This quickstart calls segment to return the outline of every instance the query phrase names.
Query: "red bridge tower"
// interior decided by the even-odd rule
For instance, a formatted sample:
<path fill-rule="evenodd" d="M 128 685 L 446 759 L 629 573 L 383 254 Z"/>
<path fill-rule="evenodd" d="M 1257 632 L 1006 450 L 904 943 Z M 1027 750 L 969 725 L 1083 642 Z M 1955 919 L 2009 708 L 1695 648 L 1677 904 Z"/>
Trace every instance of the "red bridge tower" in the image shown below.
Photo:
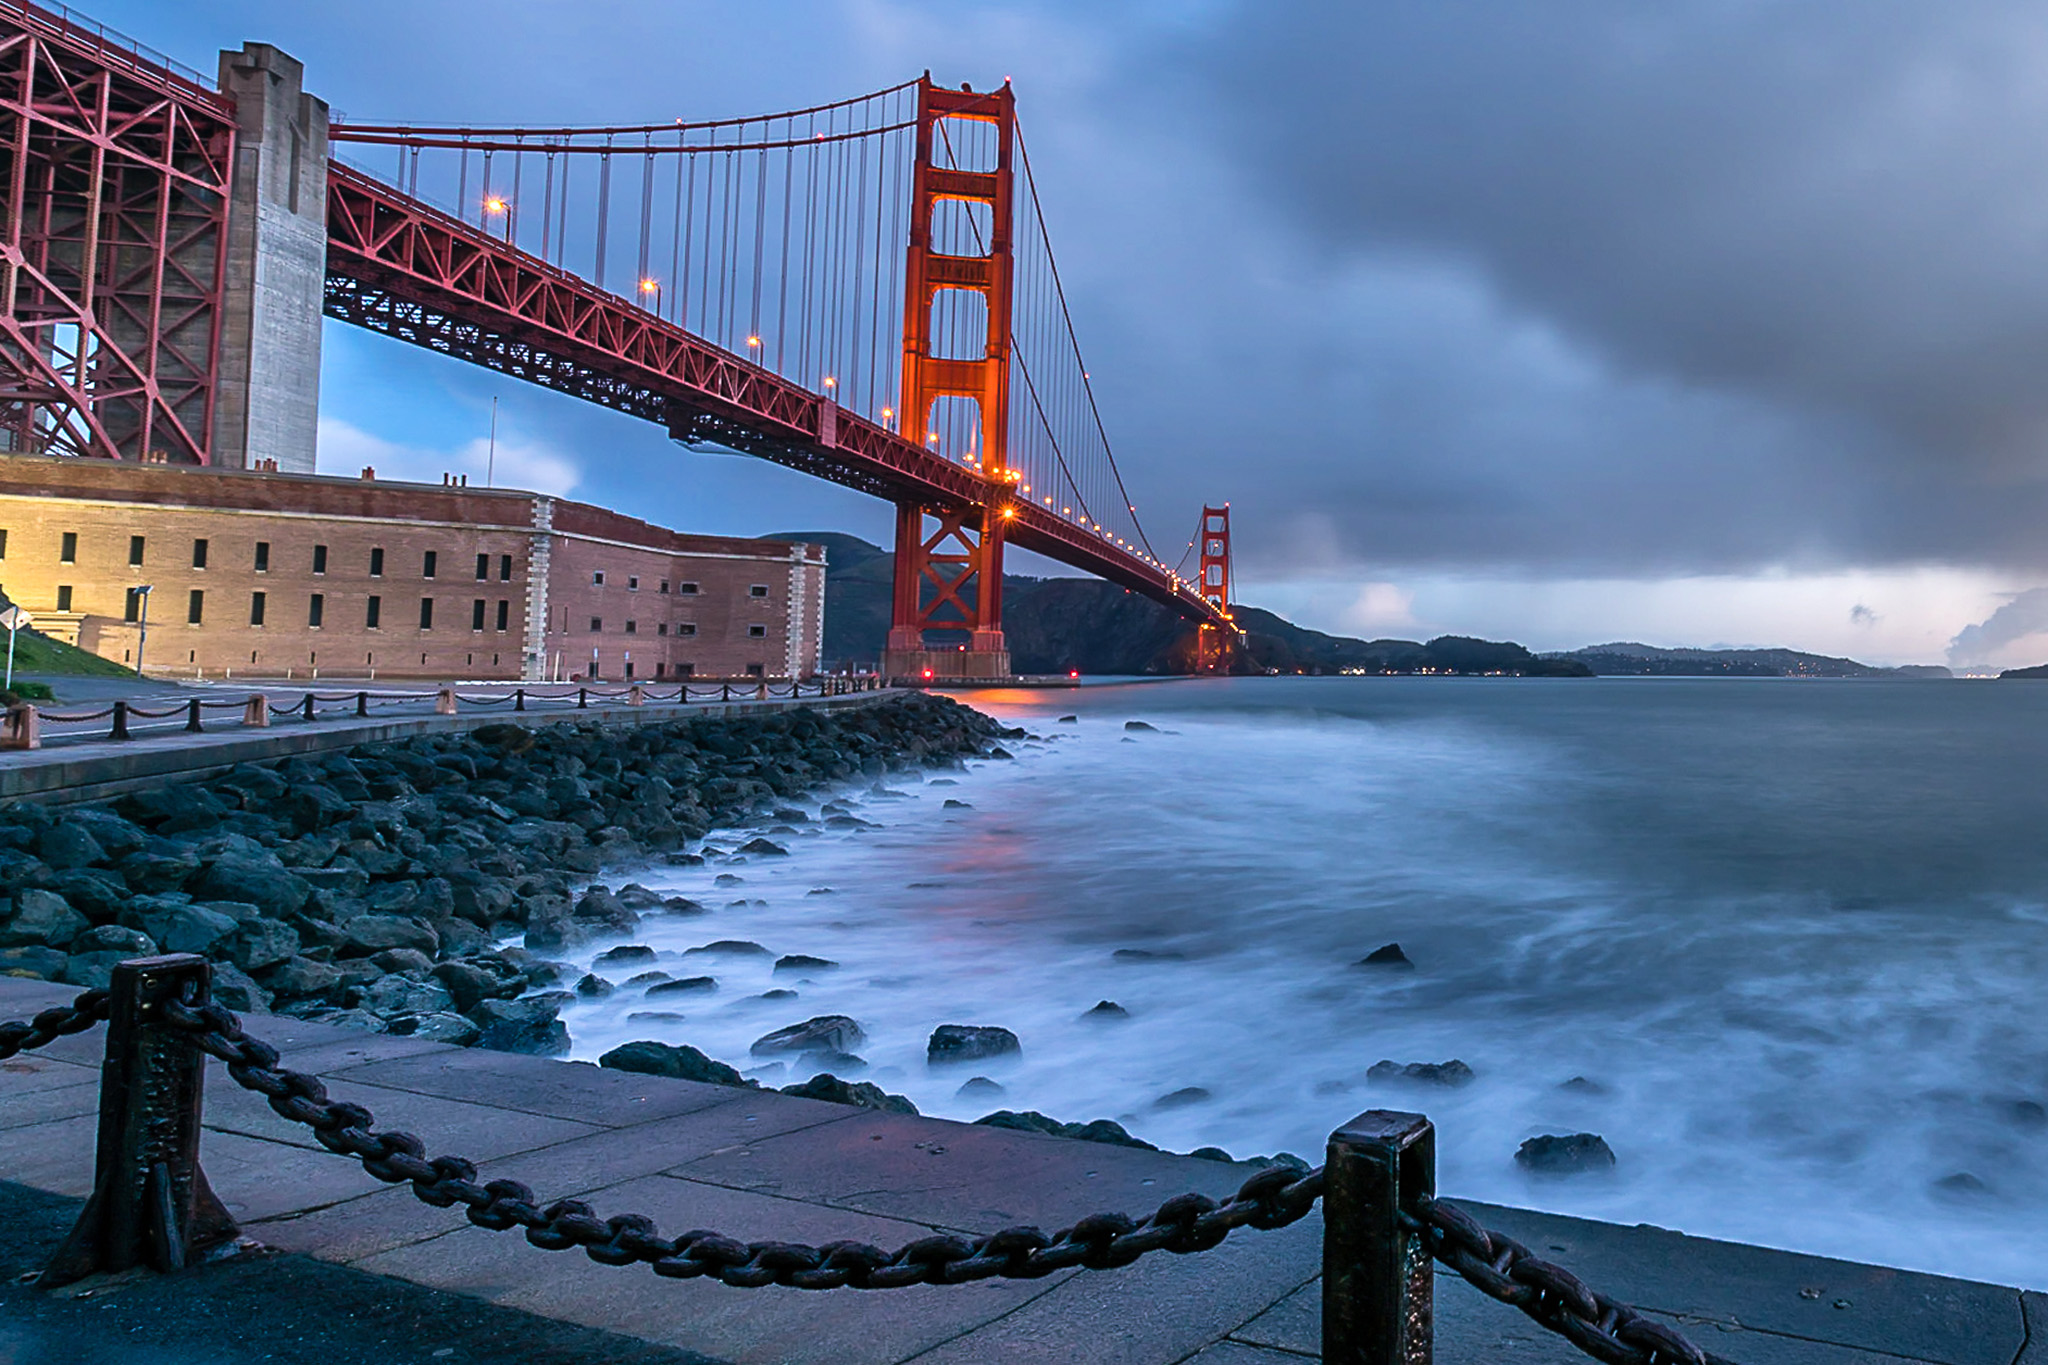
<path fill-rule="evenodd" d="M 984 94 L 940 89 L 926 76 L 919 85 L 903 339 L 901 434 L 926 449 L 938 439 L 932 418 L 941 399 L 971 402 L 977 418 L 979 466 L 987 492 L 976 507 L 943 510 L 914 501 L 899 501 L 895 547 L 893 615 L 882 671 L 892 677 L 1006 678 L 1011 663 L 1002 629 L 1001 606 L 1004 529 L 1015 479 L 1007 464 L 1011 344 L 1014 99 L 1010 86 Z M 935 320 L 942 290 L 977 294 L 985 308 L 986 338 L 976 355 L 952 336 L 941 355 Z M 993 168 L 961 169 L 957 146 L 986 146 L 986 140 L 948 132 L 947 122 L 993 128 Z M 934 221 L 943 212 L 973 234 L 944 233 L 946 246 L 975 245 L 977 255 L 943 253 L 933 248 Z M 966 650 L 927 651 L 923 634 L 929 629 L 967 631 Z M 949 165 L 934 164 L 935 133 L 947 149 Z"/>
<path fill-rule="evenodd" d="M 1232 570 L 1229 506 L 1226 502 L 1221 508 L 1204 506 L 1200 529 L 1199 590 L 1202 597 L 1216 607 L 1225 621 L 1231 621 L 1230 602 Z M 1199 671 L 1212 671 L 1227 664 L 1235 642 L 1221 627 L 1203 623 L 1198 629 Z"/>

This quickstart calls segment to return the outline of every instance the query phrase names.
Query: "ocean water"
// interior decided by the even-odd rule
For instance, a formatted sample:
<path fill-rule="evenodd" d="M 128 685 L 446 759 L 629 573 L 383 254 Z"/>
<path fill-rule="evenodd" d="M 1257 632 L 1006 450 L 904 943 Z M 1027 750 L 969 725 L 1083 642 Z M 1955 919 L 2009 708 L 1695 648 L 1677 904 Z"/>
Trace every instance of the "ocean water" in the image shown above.
<path fill-rule="evenodd" d="M 1439 1126 L 1439 1187 L 1458 1195 L 2047 1289 L 2036 1248 L 2048 1183 L 2048 685 L 1976 681 L 1223 679 L 965 695 L 964 699 L 1044 738 L 1015 743 L 1016 759 L 852 784 L 835 795 L 874 828 L 775 835 L 791 854 L 608 872 L 715 907 L 702 917 L 650 916 L 632 939 L 662 951 L 661 970 L 718 977 L 713 994 L 645 1000 L 633 987 L 565 1011 L 578 1058 L 638 1037 L 689 1043 L 774 1085 L 804 1078 L 748 1056 L 754 1038 L 816 1014 L 848 1013 L 866 1028 L 866 1078 L 946 1118 L 1032 1108 L 1066 1121 L 1110 1117 L 1163 1148 L 1319 1155 L 1328 1131 L 1368 1107 L 1420 1109 Z M 1599 1132 L 1619 1157 L 1611 1176 L 1533 1179 L 1512 1158 L 1528 1136 Z M 1021 1037 L 1021 1059 L 931 1070 L 924 1042 L 940 1023 L 1002 1025 Z M 1367 1081 L 1372 1064 L 1457 1059 L 1477 1074 L 1457 1090 Z M 720 938 L 837 961 L 836 971 L 773 975 L 768 960 L 683 954 Z M 1399 942 L 1417 970 L 1391 974 L 1354 965 L 1385 942 Z M 955 1093 L 977 1073 L 1006 1087 L 994 1102 Z M 1081 1018 L 1101 999 L 1130 1011 L 1121 1022 Z M 1163 1108 L 1156 1101 L 1190 1086 L 1210 1098 Z M 720 830 L 707 843 L 729 852 L 749 835 Z"/>

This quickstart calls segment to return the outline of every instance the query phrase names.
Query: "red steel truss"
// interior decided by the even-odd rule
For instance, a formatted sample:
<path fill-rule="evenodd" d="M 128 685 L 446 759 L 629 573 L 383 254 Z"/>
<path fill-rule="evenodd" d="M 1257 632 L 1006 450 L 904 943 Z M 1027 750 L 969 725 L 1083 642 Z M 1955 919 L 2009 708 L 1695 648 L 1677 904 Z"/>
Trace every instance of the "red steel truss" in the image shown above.
<path fill-rule="evenodd" d="M 14 0 L 0 0 L 0 450 L 204 464 L 209 461 L 235 124 L 232 102 L 110 35 Z"/>
<path fill-rule="evenodd" d="M 1008 483 L 941 457 L 734 353 L 715 346 L 631 303 L 343 164 L 329 164 L 327 313 L 334 317 L 665 425 L 678 440 L 724 445 L 951 519 L 955 527 L 1000 518 L 1008 540 L 1151 597 L 1196 622 L 1220 623 L 1220 611 L 1162 569 L 1010 492 Z"/>

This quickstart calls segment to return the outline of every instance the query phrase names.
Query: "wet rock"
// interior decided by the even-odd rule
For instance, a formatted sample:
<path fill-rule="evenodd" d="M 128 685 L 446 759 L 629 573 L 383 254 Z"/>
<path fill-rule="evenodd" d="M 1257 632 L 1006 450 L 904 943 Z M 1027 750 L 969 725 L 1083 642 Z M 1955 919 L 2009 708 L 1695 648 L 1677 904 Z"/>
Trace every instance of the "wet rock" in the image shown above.
<path fill-rule="evenodd" d="M 1957 1172 L 1933 1181 L 1933 1187 L 1939 1194 L 1953 1198 L 1973 1198 L 1989 1195 L 1991 1189 L 1982 1179 L 1969 1172 Z"/>
<path fill-rule="evenodd" d="M 1153 1145 L 1130 1135 L 1121 1125 L 1106 1119 L 1085 1123 L 1062 1123 L 1036 1111 L 1015 1111 L 1001 1110 L 974 1120 L 977 1125 L 995 1127 L 1149 1150 L 1158 1150 Z"/>
<path fill-rule="evenodd" d="M 216 962 L 213 968 L 211 991 L 214 1001 L 237 1013 L 257 1012 L 270 1010 L 273 996 L 233 963 Z"/>
<path fill-rule="evenodd" d="M 387 975 L 352 993 L 347 1003 L 352 1007 L 365 1009 L 381 1016 L 450 1012 L 454 1006 L 453 995 L 437 983 L 414 980 L 403 976 Z"/>
<path fill-rule="evenodd" d="M 782 1053 L 848 1053 L 866 1044 L 867 1038 L 860 1024 L 848 1016 L 834 1014 L 817 1017 L 773 1031 L 756 1040 L 750 1047 L 750 1055 L 769 1056 Z"/>
<path fill-rule="evenodd" d="M 30 889 L 19 892 L 14 900 L 12 916 L 0 915 L 0 948 L 33 946 L 62 947 L 90 927 L 89 921 L 75 910 L 60 896 L 50 891 Z"/>
<path fill-rule="evenodd" d="M 987 1077 L 976 1076 L 963 1083 L 956 1092 L 956 1098 L 988 1099 L 1005 1094 L 1007 1090 L 1001 1084 Z"/>
<path fill-rule="evenodd" d="M 1130 1016 L 1129 1011 L 1113 1001 L 1102 1000 L 1079 1016 L 1082 1021 L 1106 1022 L 1128 1020 Z"/>
<path fill-rule="evenodd" d="M 739 1087 L 751 1087 L 736 1069 L 711 1059 L 693 1047 L 644 1040 L 626 1043 L 601 1055 L 599 1065 L 607 1068 L 712 1084 Z"/>
<path fill-rule="evenodd" d="M 245 902 L 255 905 L 265 914 L 280 917 L 294 913 L 304 907 L 312 891 L 310 883 L 287 869 L 271 854 L 228 853 L 216 858 L 190 886 L 197 899 Z"/>
<path fill-rule="evenodd" d="M 1570 1093 L 1589 1096 L 1601 1096 L 1609 1093 L 1609 1089 L 1606 1085 L 1578 1074 L 1561 1083 L 1558 1088 L 1563 1091 Z"/>
<path fill-rule="evenodd" d="M 1056 723 L 1061 724 L 1078 724 L 1078 715 L 1070 714 L 1058 717 Z"/>
<path fill-rule="evenodd" d="M 366 914 L 350 921 L 343 928 L 344 940 L 340 950 L 343 956 L 369 956 L 391 948 L 412 948 L 432 956 L 438 951 L 440 938 L 434 929 L 414 919 L 374 914 Z"/>
<path fill-rule="evenodd" d="M 359 1032 L 380 1033 L 390 1032 L 388 1022 L 375 1014 L 357 1009 L 325 1009 L 311 1012 L 302 1016 L 310 1022 L 351 1029 Z"/>
<path fill-rule="evenodd" d="M 714 880 L 714 885 L 724 887 L 739 885 L 744 883 L 745 878 L 737 874 L 721 873 Z"/>
<path fill-rule="evenodd" d="M 337 967 L 300 956 L 294 956 L 272 967 L 258 977 L 264 987 L 280 999 L 299 999 L 325 996 L 341 984 L 342 974 Z"/>
<path fill-rule="evenodd" d="M 936 1028 L 928 1040 L 927 1054 L 928 1064 L 951 1064 L 1021 1054 L 1021 1045 L 1016 1035 L 1005 1028 L 986 1026 L 971 1026 L 948 1024 Z"/>
<path fill-rule="evenodd" d="M 474 963 L 463 961 L 437 963 L 431 970 L 431 974 L 450 994 L 458 1012 L 468 1012 L 482 1000 L 506 993 L 505 985 L 500 978 Z"/>
<path fill-rule="evenodd" d="M 956 799 L 948 798 L 943 803 L 942 809 L 958 809 L 965 810 L 974 808 L 970 803 Z"/>
<path fill-rule="evenodd" d="M 1141 720 L 1129 720 L 1124 723 L 1124 730 L 1128 732 L 1157 732 L 1157 727 Z"/>
<path fill-rule="evenodd" d="M 378 968 L 388 973 L 413 973 L 424 975 L 430 972 L 434 965 L 433 959 L 419 950 L 410 948 L 393 948 L 374 954 L 370 960 Z"/>
<path fill-rule="evenodd" d="M 556 1017 L 563 1003 L 572 998 L 564 992 L 515 1000 L 486 1000 L 479 1003 L 468 1015 L 481 1029 L 477 1045 L 492 1050 L 543 1056 L 559 1055 L 569 1049 L 567 1029 Z"/>
<path fill-rule="evenodd" d="M 1441 1063 L 1411 1063 L 1403 1065 L 1389 1060 L 1382 1060 L 1368 1070 L 1367 1079 L 1373 1082 L 1402 1082 L 1450 1087 L 1461 1087 L 1476 1079 L 1476 1073 L 1461 1060 L 1454 1059 Z"/>
<path fill-rule="evenodd" d="M 671 896 L 664 899 L 662 903 L 665 910 L 674 914 L 700 914 L 706 912 L 706 908 L 701 902 L 682 896 Z"/>
<path fill-rule="evenodd" d="M 668 1011 L 633 1011 L 626 1015 L 627 1022 L 681 1023 L 686 1021 L 688 1016 L 680 1012 Z"/>
<path fill-rule="evenodd" d="M 740 940 L 721 940 L 705 945 L 689 949 L 682 953 L 684 957 L 703 955 L 747 957 L 772 957 L 768 949 L 757 943 Z"/>
<path fill-rule="evenodd" d="M 2037 1101 L 2025 1099 L 1999 1101 L 1996 1106 L 2004 1119 L 2015 1126 L 2030 1130 L 2037 1130 L 2048 1126 L 2048 1108 Z"/>
<path fill-rule="evenodd" d="M 626 979 L 623 984 L 630 987 L 650 988 L 656 985 L 672 981 L 674 977 L 665 971 L 653 970 L 640 973 Z"/>
<path fill-rule="evenodd" d="M 1192 1158 L 1225 1163 L 1231 1163 L 1234 1159 L 1229 1152 L 1221 1148 L 1212 1146 L 1197 1147 L 1186 1155 Z"/>
<path fill-rule="evenodd" d="M 1122 948 L 1114 951 L 1111 956 L 1113 961 L 1125 963 L 1140 963 L 1185 960 L 1183 954 L 1177 952 Z"/>
<path fill-rule="evenodd" d="M 1376 949 L 1358 961 L 1357 966 L 1401 971 L 1414 970 L 1414 964 L 1405 954 L 1398 943 L 1389 943 Z"/>
<path fill-rule="evenodd" d="M 776 988 L 764 992 L 753 998 L 764 1001 L 774 1001 L 793 1000 L 799 998 L 799 993 L 793 990 L 781 988 Z"/>
<path fill-rule="evenodd" d="M 781 1087 L 782 1094 L 914 1116 L 920 1111 L 905 1096 L 884 1093 L 877 1085 L 866 1082 L 849 1082 L 829 1073 L 814 1076 L 800 1084 Z"/>
<path fill-rule="evenodd" d="M 738 853 L 759 856 L 788 856 L 788 849 L 764 837 L 755 837 L 739 847 Z"/>
<path fill-rule="evenodd" d="M 841 965 L 834 961 L 803 954 L 790 954 L 777 959 L 773 969 L 775 973 L 806 971 L 827 971 L 836 969 Z"/>
<path fill-rule="evenodd" d="M 1579 1133 L 1567 1135 L 1541 1135 L 1524 1141 L 1515 1154 L 1516 1165 L 1534 1174 L 1551 1175 L 1574 1175 L 1612 1170 L 1616 1164 L 1616 1156 L 1603 1138 L 1595 1134 Z"/>
<path fill-rule="evenodd" d="M 428 1041 L 459 1046 L 473 1046 L 481 1039 L 483 1030 L 472 1020 L 454 1012 L 434 1012 L 392 1019 L 389 1024 L 389 1031 L 396 1035 L 416 1037 Z"/>
<path fill-rule="evenodd" d="M 36 855 L 49 867 L 60 870 L 85 868 L 108 861 L 108 853 L 81 824 L 65 821 L 44 830 L 36 841 Z"/>
<path fill-rule="evenodd" d="M 7 948 L 0 948 L 0 977 L 14 977 L 53 981 L 60 979 L 68 960 L 67 953 L 52 947 L 38 945 Z"/>
<path fill-rule="evenodd" d="M 1160 1097 L 1153 1102 L 1152 1108 L 1156 1110 L 1172 1110 L 1206 1102 L 1212 1098 L 1211 1092 L 1203 1087 L 1182 1087 Z"/>
<path fill-rule="evenodd" d="M 645 993 L 648 998 L 680 994 L 711 992 L 717 990 L 717 982 L 714 977 L 701 975 L 660 982 L 649 986 Z"/>
<path fill-rule="evenodd" d="M 594 961 L 597 966 L 619 966 L 638 963 L 651 963 L 657 959 L 656 950 L 648 946 L 635 944 L 618 946 L 599 954 Z"/>
<path fill-rule="evenodd" d="M 574 992 L 578 997 L 586 999 L 600 999 L 612 994 L 616 988 L 612 982 L 595 974 L 586 974 L 575 983 Z"/>
<path fill-rule="evenodd" d="M 297 931 L 290 925 L 271 919 L 252 917 L 239 923 L 234 933 L 221 946 L 228 959 L 243 970 L 255 973 L 281 962 L 300 952 L 303 945 Z"/>
<path fill-rule="evenodd" d="M 616 892 L 615 899 L 619 904 L 635 911 L 659 908 L 663 905 L 663 898 L 657 893 L 642 885 L 635 883 L 629 883 Z"/>
<path fill-rule="evenodd" d="M 120 860 L 119 869 L 131 890 L 140 894 L 153 894 L 178 890 L 199 872 L 200 861 L 197 855 L 188 849 L 169 850 L 146 850 L 131 854 Z"/>
<path fill-rule="evenodd" d="M 159 945 L 148 935 L 138 930 L 115 925 L 104 925 L 87 929 L 72 940 L 68 949 L 71 954 L 115 953 L 125 958 L 153 956 L 159 952 Z"/>
<path fill-rule="evenodd" d="M 237 919 L 209 907 L 158 901 L 154 898 L 137 897 L 123 912 L 120 921 L 149 935 L 164 952 L 211 955 L 213 949 L 236 932 L 240 926 Z"/>

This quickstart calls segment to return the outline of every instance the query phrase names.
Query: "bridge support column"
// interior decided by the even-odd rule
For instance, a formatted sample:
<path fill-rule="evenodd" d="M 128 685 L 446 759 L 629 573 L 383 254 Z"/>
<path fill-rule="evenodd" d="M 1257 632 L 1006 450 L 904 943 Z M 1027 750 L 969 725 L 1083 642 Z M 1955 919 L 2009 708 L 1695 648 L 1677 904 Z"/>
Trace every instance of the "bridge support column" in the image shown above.
<path fill-rule="evenodd" d="M 1002 520 L 976 511 L 929 510 L 916 503 L 899 504 L 894 564 L 894 611 L 881 671 L 888 677 L 910 681 L 1010 678 L 1011 661 L 1001 624 Z M 965 632 L 965 647 L 927 649 L 926 630 Z M 937 520 L 937 529 L 927 534 L 926 517 Z"/>
<path fill-rule="evenodd" d="M 218 65 L 221 89 L 235 98 L 239 124 L 232 184 L 221 328 L 213 463 L 221 467 L 314 473 L 327 230 L 328 109 L 324 102 L 303 92 L 303 64 L 268 44 L 247 43 L 241 52 L 223 51 Z"/>

